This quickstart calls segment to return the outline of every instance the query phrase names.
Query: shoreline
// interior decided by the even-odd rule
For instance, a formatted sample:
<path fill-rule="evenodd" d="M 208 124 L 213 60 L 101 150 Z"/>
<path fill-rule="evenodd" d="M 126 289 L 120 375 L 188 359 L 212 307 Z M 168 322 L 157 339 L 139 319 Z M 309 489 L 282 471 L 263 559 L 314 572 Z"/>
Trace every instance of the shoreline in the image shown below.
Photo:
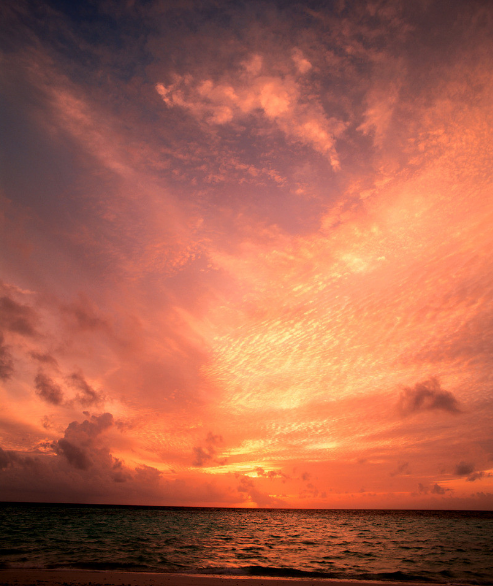
<path fill-rule="evenodd" d="M 63 569 L 7 569 L 0 569 L 0 586 L 214 586 L 218 584 L 222 586 L 245 586 L 243 582 L 248 581 L 251 586 L 263 586 L 264 582 L 268 582 L 269 586 L 306 586 L 313 584 L 320 586 L 321 582 L 331 584 L 335 586 L 403 586 L 422 586 L 436 583 L 413 581 L 388 581 L 301 577 L 278 577 L 214 575 L 141 572 L 131 572 L 107 570 Z"/>

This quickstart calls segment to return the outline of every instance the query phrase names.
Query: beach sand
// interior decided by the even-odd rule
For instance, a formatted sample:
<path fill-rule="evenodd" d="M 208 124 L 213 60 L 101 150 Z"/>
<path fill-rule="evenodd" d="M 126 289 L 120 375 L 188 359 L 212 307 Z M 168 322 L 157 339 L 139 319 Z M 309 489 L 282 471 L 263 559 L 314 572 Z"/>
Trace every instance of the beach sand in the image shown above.
<path fill-rule="evenodd" d="M 398 582 L 386 582 L 335 580 L 328 579 L 251 577 L 235 576 L 193 575 L 165 573 L 70 570 L 4 569 L 0 571 L 0 586 L 166 586 L 248 586 L 266 586 L 320 586 L 324 584 L 334 586 L 373 586 L 377 585 L 394 586 L 403 586 Z M 413 586 L 413 583 L 406 582 L 406 586 Z"/>

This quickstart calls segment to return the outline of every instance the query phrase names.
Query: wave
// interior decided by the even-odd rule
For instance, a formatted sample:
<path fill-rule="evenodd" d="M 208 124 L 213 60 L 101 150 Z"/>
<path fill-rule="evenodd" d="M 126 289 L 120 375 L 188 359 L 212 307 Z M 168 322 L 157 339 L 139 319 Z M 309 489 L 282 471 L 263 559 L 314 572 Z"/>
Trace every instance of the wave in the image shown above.
<path fill-rule="evenodd" d="M 297 578 L 337 580 L 388 582 L 442 584 L 458 583 L 479 586 L 492 586 L 492 581 L 481 575 L 471 576 L 467 582 L 458 579 L 451 570 L 431 574 L 426 572 L 410 573 L 401 571 L 385 572 L 366 572 L 342 571 L 327 572 L 304 570 L 287 567 L 276 567 L 253 565 L 255 566 L 229 567 L 210 567 L 191 570 L 179 570 L 180 573 L 191 574 L 200 574 L 224 576 L 264 577 L 281 578 Z"/>
<path fill-rule="evenodd" d="M 147 572 L 167 574 L 177 573 L 181 574 L 219 576 L 282 578 L 290 579 L 295 578 L 359 581 L 406 583 L 450 584 L 455 582 L 453 572 L 449 571 L 438 572 L 438 574 L 430 575 L 425 572 L 419 573 L 409 573 L 400 571 L 371 573 L 367 572 L 342 571 L 327 572 L 304 570 L 288 567 L 276 567 L 255 565 L 234 567 L 211 567 L 193 568 L 177 565 L 171 568 L 170 566 L 160 567 L 130 562 L 92 561 L 94 562 L 78 562 L 70 564 L 48 564 L 44 566 L 33 566 L 4 563 L 0 563 L 0 570 L 17 568 L 30 569 L 73 569 L 107 571 L 117 571 L 143 573 Z M 484 579 L 484 576 L 479 575 L 475 577 L 471 576 L 466 584 L 478 586 L 490 586 L 493 582 Z M 460 580 L 461 585 L 466 583 Z"/>
<path fill-rule="evenodd" d="M 341 572 L 327 572 L 304 570 L 288 567 L 276 567 L 253 565 L 254 566 L 231 567 L 224 568 L 218 567 L 210 567 L 197 569 L 193 571 L 181 572 L 184 573 L 205 574 L 209 575 L 266 577 L 285 578 L 310 578 L 338 580 L 376 581 L 409 582 L 434 583 L 438 584 L 449 583 L 447 581 L 428 576 L 424 574 L 412 574 L 400 571 L 392 572 L 369 573 Z"/>

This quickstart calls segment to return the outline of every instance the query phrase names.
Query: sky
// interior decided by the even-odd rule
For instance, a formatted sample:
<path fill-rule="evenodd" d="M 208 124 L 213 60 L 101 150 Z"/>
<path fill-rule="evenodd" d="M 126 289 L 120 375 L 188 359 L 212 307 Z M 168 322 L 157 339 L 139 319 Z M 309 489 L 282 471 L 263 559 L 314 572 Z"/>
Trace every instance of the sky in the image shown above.
<path fill-rule="evenodd" d="M 493 509 L 493 4 L 476 0 L 327 0 L 96 0 L 4 0 L 0 6 L 0 120 L 0 500 L 152 505 L 327 508 Z"/>

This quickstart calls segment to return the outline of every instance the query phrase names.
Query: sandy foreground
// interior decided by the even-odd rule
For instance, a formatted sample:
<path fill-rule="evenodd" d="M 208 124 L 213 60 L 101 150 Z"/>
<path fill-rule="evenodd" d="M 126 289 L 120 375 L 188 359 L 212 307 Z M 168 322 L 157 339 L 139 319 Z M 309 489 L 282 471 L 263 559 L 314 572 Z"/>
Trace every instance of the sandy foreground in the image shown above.
<path fill-rule="evenodd" d="M 373 586 L 377 585 L 394 586 L 402 586 L 402 583 L 390 582 L 355 581 L 307 578 L 282 578 L 214 576 L 192 575 L 164 573 L 69 570 L 5 569 L 0 571 L 0 586 L 125 586 L 248 586 L 266 586 L 323 586 L 323 584 L 334 586 Z M 406 586 L 414 585 L 406 582 Z"/>

